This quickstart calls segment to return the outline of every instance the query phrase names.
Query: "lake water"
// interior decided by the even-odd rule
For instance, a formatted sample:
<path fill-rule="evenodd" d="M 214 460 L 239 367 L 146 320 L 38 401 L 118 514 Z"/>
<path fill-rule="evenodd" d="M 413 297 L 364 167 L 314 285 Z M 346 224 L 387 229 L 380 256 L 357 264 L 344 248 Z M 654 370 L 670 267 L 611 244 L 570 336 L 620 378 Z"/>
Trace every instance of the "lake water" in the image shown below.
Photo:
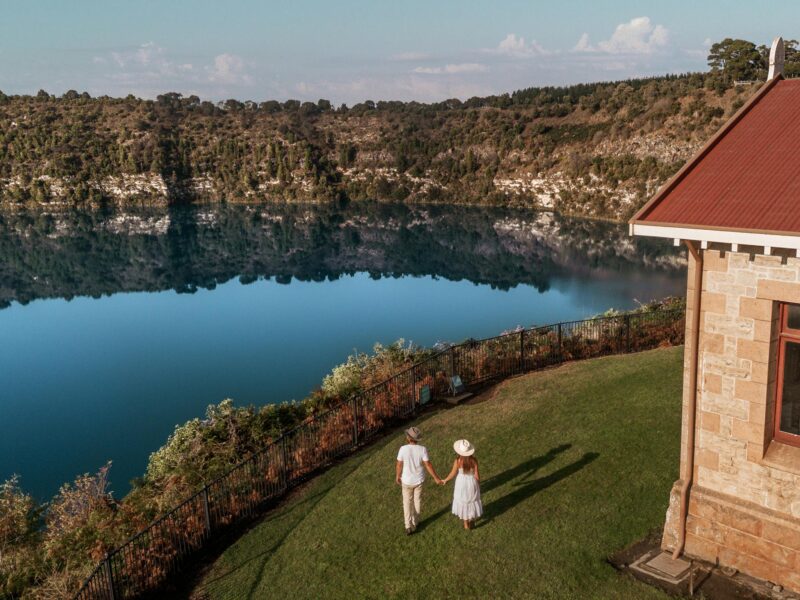
<path fill-rule="evenodd" d="M 206 406 L 230 396 L 239 404 L 259 404 L 304 398 L 347 354 L 401 338 L 423 345 L 494 335 L 514 327 L 584 318 L 613 307 L 625 309 L 641 301 L 684 293 L 685 263 L 670 245 L 629 239 L 624 226 L 562 217 L 553 214 L 483 208 L 412 207 L 361 203 L 344 207 L 252 206 L 112 212 L 0 214 L 0 480 L 18 472 L 24 488 L 43 499 L 54 493 L 60 484 L 113 460 L 111 477 L 117 497 L 127 492 L 129 480 L 143 473 L 149 454 L 163 443 L 176 425 L 203 414 Z"/>

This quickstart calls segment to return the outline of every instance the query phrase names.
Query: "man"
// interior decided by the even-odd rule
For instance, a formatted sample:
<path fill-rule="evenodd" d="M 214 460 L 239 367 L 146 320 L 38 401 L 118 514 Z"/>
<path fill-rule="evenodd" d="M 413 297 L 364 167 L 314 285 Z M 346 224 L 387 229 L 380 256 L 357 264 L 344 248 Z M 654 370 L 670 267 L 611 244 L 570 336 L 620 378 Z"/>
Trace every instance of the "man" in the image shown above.
<path fill-rule="evenodd" d="M 396 470 L 396 483 L 402 487 L 405 530 L 407 535 L 411 535 L 416 529 L 421 507 L 422 485 L 425 479 L 425 469 L 429 472 L 438 485 L 443 482 L 437 475 L 429 459 L 427 448 L 419 444 L 422 433 L 417 427 L 411 427 L 405 431 L 407 443 L 401 447 L 397 455 Z"/>

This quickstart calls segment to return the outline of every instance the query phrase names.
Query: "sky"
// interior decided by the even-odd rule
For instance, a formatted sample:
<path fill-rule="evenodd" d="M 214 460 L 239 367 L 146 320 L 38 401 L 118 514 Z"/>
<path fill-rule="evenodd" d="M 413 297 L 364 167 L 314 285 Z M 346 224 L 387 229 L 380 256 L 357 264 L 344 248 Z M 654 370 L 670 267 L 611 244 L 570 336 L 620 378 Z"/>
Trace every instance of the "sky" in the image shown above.
<path fill-rule="evenodd" d="M 772 0 L 767 3 L 737 0 L 526 0 L 473 1 L 469 0 L 190 0 L 2 0 L 0 26 L 0 90 L 8 94 L 36 93 L 40 88 L 57 95 L 72 89 L 94 95 L 154 97 L 167 91 L 194 94 L 209 100 L 329 99 L 336 104 L 374 100 L 435 101 L 508 92 L 527 87 L 625 79 L 631 77 L 704 70 L 709 45 L 726 37 L 738 37 L 767 45 L 776 36 L 798 37 L 786 24 L 800 22 L 800 1 Z"/>

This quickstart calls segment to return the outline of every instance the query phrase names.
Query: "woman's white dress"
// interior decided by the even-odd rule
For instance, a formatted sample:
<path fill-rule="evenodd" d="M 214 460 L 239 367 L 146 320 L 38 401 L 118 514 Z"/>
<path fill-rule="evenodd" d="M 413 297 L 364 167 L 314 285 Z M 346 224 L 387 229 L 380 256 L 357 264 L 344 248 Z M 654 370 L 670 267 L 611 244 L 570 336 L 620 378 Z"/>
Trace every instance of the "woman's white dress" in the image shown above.
<path fill-rule="evenodd" d="M 452 506 L 452 513 L 463 520 L 472 520 L 481 516 L 483 512 L 480 494 L 480 489 L 478 481 L 476 481 L 472 472 L 464 473 L 462 468 L 459 468 L 457 476 L 455 480 L 454 495 Z"/>

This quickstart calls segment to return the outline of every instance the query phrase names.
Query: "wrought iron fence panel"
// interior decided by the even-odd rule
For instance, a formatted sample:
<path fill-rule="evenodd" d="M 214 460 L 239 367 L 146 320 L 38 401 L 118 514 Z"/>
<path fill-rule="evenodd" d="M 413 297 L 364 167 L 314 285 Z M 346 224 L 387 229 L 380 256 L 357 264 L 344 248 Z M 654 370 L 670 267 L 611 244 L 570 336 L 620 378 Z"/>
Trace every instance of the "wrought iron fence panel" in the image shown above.
<path fill-rule="evenodd" d="M 448 393 L 449 387 L 449 378 L 451 374 L 453 366 L 453 356 L 449 349 L 438 353 L 414 365 L 417 394 L 417 399 L 422 388 L 427 386 L 434 397 L 440 397 Z"/>
<path fill-rule="evenodd" d="M 254 463 L 255 477 L 255 485 L 258 489 L 263 500 L 266 501 L 276 498 L 281 495 L 284 490 L 283 485 L 283 471 L 284 473 L 283 457 L 280 444 L 272 443 L 255 455 Z"/>
<path fill-rule="evenodd" d="M 557 363 L 561 361 L 560 339 L 558 324 L 554 326 L 536 327 L 526 331 L 523 340 L 523 366 L 525 371 L 533 370 L 546 367 Z"/>
<path fill-rule="evenodd" d="M 631 327 L 631 351 L 637 351 L 655 348 L 664 344 L 675 345 L 683 343 L 685 332 L 684 324 L 682 319 L 675 319 L 673 315 L 661 314 L 655 312 L 632 315 L 630 319 Z"/>
<path fill-rule="evenodd" d="M 110 598 L 109 591 L 110 581 L 105 572 L 105 567 L 106 563 L 103 562 L 96 566 L 92 573 L 88 576 L 84 585 L 75 596 L 76 600 L 90 600 L 104 598 Z"/>
<path fill-rule="evenodd" d="M 524 370 L 522 348 L 522 340 L 525 332 L 521 331 L 517 333 L 503 335 L 483 340 L 471 340 L 452 348 L 453 360 L 453 374 L 459 376 L 465 385 L 477 384 L 489 380 L 504 377 Z"/>

